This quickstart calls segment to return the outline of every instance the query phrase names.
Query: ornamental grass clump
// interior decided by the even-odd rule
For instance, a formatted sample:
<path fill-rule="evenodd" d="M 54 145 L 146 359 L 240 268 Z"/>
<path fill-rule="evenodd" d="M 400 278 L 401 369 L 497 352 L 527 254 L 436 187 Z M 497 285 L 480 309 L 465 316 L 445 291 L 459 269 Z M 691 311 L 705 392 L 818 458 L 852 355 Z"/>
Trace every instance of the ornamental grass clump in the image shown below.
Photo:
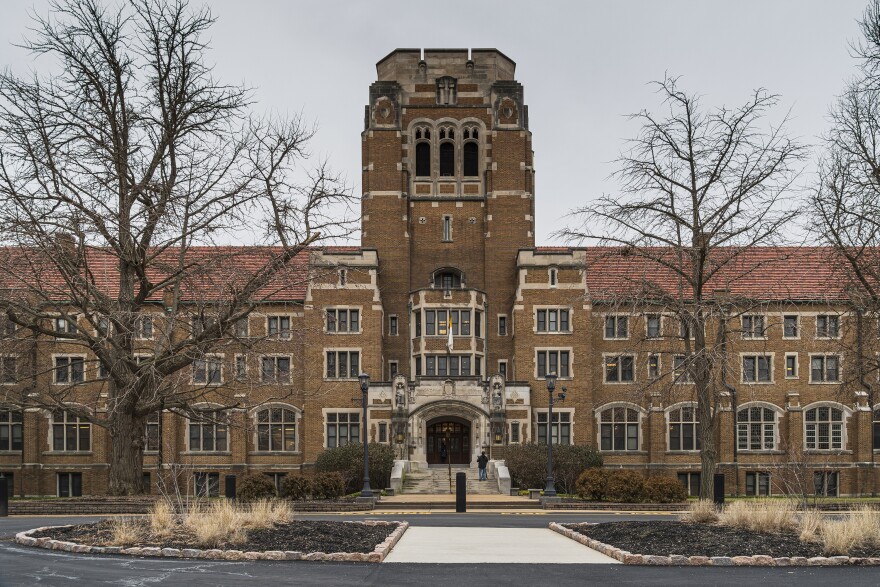
<path fill-rule="evenodd" d="M 173 506 L 165 499 L 158 500 L 151 510 L 148 518 L 150 527 L 151 534 L 155 537 L 162 538 L 172 535 L 178 523 Z"/>
<path fill-rule="evenodd" d="M 709 500 L 698 500 L 690 503 L 688 507 L 688 511 L 681 516 L 682 521 L 696 523 L 715 523 L 718 519 L 718 510 L 713 501 Z"/>
<path fill-rule="evenodd" d="M 735 501 L 726 506 L 719 516 L 719 522 L 724 525 L 736 528 L 746 529 L 756 532 L 768 533 L 795 530 L 799 524 L 796 515 L 795 503 L 788 499 L 759 499 L 746 501 Z"/>
<path fill-rule="evenodd" d="M 292 517 L 292 511 L 289 505 L 285 501 L 271 500 L 261 500 L 251 503 L 243 513 L 243 520 L 245 525 L 249 528 L 270 528 L 277 524 L 287 523 Z"/>
<path fill-rule="evenodd" d="M 799 514 L 799 537 L 802 542 L 813 542 L 815 543 L 820 541 L 819 532 L 822 522 L 822 514 L 816 509 L 809 509 Z"/>
<path fill-rule="evenodd" d="M 185 516 L 184 525 L 194 534 L 196 542 L 202 547 L 217 548 L 224 544 L 239 544 L 246 540 L 244 515 L 226 499 L 212 503 L 208 508 L 195 507 Z"/>
<path fill-rule="evenodd" d="M 128 517 L 119 517 L 113 519 L 111 524 L 112 540 L 112 544 L 121 546 L 134 544 L 141 540 L 143 532 L 141 521 Z"/>
<path fill-rule="evenodd" d="M 838 519 L 824 519 L 819 528 L 824 554 L 829 555 L 848 555 L 853 548 L 873 546 L 880 546 L 880 512 L 867 507 L 863 506 Z"/>

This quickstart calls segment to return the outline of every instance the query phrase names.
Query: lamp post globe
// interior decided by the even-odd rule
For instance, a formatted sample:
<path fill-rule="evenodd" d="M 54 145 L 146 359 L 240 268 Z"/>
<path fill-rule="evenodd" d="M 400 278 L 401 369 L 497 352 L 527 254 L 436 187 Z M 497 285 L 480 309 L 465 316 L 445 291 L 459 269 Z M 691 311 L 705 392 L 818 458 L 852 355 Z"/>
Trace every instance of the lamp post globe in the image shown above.
<path fill-rule="evenodd" d="M 369 470 L 368 436 L 367 417 L 367 402 L 369 387 L 369 375 L 366 373 L 361 373 L 358 377 L 360 388 L 362 395 L 362 419 L 364 460 L 364 466 L 363 487 L 361 491 L 360 497 L 367 498 L 373 498 L 373 493 L 370 487 Z"/>
<path fill-rule="evenodd" d="M 548 457 L 546 484 L 544 491 L 544 497 L 555 497 L 556 493 L 553 475 L 553 455 L 552 451 L 553 439 L 553 413 L 554 393 L 556 384 L 557 376 L 556 372 L 546 373 L 545 379 L 548 395 L 548 416 L 547 429 Z"/>

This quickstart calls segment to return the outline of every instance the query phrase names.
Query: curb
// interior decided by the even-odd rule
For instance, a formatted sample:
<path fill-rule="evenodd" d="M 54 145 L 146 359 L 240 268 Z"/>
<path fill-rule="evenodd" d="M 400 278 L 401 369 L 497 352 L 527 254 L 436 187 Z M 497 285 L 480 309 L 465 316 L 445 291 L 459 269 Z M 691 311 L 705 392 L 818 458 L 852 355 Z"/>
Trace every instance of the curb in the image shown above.
<path fill-rule="evenodd" d="M 336 553 L 288 551 L 267 551 L 263 552 L 249 551 L 211 549 L 205 550 L 150 547 L 91 546 L 53 539 L 47 537 L 35 538 L 29 535 L 36 532 L 69 527 L 73 525 L 41 527 L 17 533 L 14 541 L 21 545 L 76 553 L 99 554 L 116 554 L 146 557 L 183 558 L 240 561 L 265 560 L 344 562 L 362 562 L 379 563 L 383 561 L 409 526 L 408 522 L 391 521 L 346 521 L 342 523 L 370 526 L 398 526 L 382 543 L 376 545 L 373 551 L 368 553 Z"/>
<path fill-rule="evenodd" d="M 723 557 L 689 556 L 675 555 L 664 556 L 635 554 L 598 541 L 555 522 L 548 524 L 550 529 L 612 558 L 624 564 L 633 565 L 678 566 L 773 566 L 778 567 L 801 566 L 835 566 L 848 565 L 871 566 L 880 565 L 880 557 L 865 558 L 844 556 L 822 557 L 773 557 L 766 555 Z M 590 522 L 580 525 L 595 525 Z"/>

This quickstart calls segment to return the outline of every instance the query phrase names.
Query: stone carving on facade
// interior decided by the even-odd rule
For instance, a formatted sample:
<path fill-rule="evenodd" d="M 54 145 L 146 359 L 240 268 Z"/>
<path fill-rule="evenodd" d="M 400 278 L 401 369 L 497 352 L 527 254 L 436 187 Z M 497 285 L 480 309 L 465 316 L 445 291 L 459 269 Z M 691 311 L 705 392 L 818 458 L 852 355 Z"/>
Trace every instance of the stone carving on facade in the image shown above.
<path fill-rule="evenodd" d="M 448 379 L 443 381 L 442 386 L 442 394 L 444 397 L 453 396 L 456 394 L 455 385 L 455 380 Z"/>

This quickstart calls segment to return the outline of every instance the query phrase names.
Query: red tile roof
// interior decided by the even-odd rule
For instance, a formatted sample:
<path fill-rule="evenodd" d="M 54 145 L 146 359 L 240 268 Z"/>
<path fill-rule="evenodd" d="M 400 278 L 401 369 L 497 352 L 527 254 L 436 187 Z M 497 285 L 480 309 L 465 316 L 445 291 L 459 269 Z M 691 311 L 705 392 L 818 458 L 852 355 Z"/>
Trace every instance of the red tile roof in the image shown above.
<path fill-rule="evenodd" d="M 193 247 L 187 250 L 185 258 L 182 262 L 186 264 L 185 277 L 180 284 L 183 299 L 193 301 L 223 298 L 257 272 L 274 256 L 282 251 L 277 247 L 228 247 Z M 59 298 L 65 298 L 68 287 L 56 267 L 42 250 L 22 248 L 0 248 L 0 287 L 23 291 L 36 288 Z M 309 250 L 300 253 L 272 278 L 268 284 L 259 290 L 255 299 L 267 301 L 296 301 L 305 299 L 308 282 L 308 266 Z M 118 260 L 108 249 L 90 248 L 87 252 L 86 268 L 93 283 L 99 290 L 112 297 L 118 295 Z M 151 283 L 157 286 L 149 297 L 150 301 L 161 301 L 165 287 L 158 285 L 179 269 L 181 261 L 179 247 L 162 251 L 149 264 L 147 275 Z"/>
<path fill-rule="evenodd" d="M 714 290 L 729 290 L 729 296 L 768 300 L 840 300 L 846 297 L 847 282 L 841 261 L 831 248 L 815 247 L 755 247 L 745 250 L 719 248 L 714 251 L 709 266 L 715 272 L 704 288 L 704 296 L 711 296 Z M 655 249 L 648 251 L 649 258 L 622 247 L 589 247 L 584 250 L 587 258 L 586 277 L 588 292 L 592 298 L 624 296 L 635 291 L 660 291 L 670 294 L 692 295 L 692 290 L 674 272 L 657 261 L 667 255 L 672 263 L 678 263 L 672 258 L 673 250 Z"/>

